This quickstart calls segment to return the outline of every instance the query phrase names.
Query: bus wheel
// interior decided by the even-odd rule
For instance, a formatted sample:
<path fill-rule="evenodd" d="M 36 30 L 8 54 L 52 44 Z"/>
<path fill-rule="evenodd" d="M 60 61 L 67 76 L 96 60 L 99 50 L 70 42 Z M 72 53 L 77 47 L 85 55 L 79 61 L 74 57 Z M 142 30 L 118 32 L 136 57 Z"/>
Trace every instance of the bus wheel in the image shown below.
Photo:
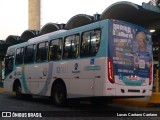
<path fill-rule="evenodd" d="M 64 85 L 62 84 L 55 84 L 57 85 L 53 86 L 52 93 L 52 99 L 55 104 L 55 105 L 60 106 L 64 105 L 66 101 L 66 90 Z"/>
<path fill-rule="evenodd" d="M 16 92 L 16 96 L 17 98 L 21 98 L 22 96 L 22 88 L 20 83 L 18 83 L 16 87 L 16 91 L 14 92 Z"/>

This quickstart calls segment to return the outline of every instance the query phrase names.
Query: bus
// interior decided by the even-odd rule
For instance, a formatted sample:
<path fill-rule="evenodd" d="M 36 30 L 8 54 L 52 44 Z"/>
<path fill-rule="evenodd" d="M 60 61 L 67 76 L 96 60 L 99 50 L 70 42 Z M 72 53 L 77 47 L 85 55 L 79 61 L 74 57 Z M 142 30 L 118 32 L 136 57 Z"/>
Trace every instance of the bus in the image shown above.
<path fill-rule="evenodd" d="M 35 95 L 51 97 L 56 105 L 62 105 L 70 98 L 87 98 L 94 99 L 107 98 L 105 99 L 124 97 L 141 97 L 150 96 L 152 92 L 153 77 L 152 58 L 152 44 L 151 33 L 145 28 L 124 21 L 108 19 L 93 23 L 69 30 L 60 30 L 37 37 L 31 39 L 26 42 L 18 44 L 8 47 L 8 49 L 5 58 L 5 73 L 4 88 L 8 91 L 15 91 L 16 96 L 20 97 L 23 95 Z"/>

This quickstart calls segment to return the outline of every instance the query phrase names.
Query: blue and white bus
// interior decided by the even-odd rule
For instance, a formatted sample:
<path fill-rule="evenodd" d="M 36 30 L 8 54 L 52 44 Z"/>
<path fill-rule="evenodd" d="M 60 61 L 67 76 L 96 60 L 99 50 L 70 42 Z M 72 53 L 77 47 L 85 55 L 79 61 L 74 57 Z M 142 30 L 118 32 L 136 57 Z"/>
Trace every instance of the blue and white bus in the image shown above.
<path fill-rule="evenodd" d="M 37 37 L 31 39 L 26 42 L 8 47 L 5 59 L 5 72 L 4 89 L 10 91 L 15 91 L 18 98 L 23 94 L 46 96 L 51 97 L 55 104 L 60 105 L 64 103 L 69 98 L 105 98 L 107 99 L 117 97 L 139 97 L 150 96 L 152 92 L 152 53 L 152 41 L 150 32 L 148 30 L 136 25 L 124 21 L 105 19 L 107 20 L 100 21 L 90 24 L 69 30 L 60 30 Z"/>

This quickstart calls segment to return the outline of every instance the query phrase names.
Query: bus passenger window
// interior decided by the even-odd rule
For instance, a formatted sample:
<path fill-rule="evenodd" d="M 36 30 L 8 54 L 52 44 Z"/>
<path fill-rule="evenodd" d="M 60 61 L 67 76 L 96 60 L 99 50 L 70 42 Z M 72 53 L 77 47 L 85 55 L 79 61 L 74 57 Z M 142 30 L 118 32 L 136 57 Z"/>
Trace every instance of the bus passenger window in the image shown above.
<path fill-rule="evenodd" d="M 91 33 L 91 55 L 95 56 L 97 53 L 99 48 L 100 40 L 100 31 L 97 30 Z"/>
<path fill-rule="evenodd" d="M 36 58 L 36 62 L 42 62 L 47 61 L 48 45 L 48 42 L 41 42 L 43 43 L 39 43 L 37 46 L 37 51 Z"/>
<path fill-rule="evenodd" d="M 90 45 L 90 32 L 85 32 L 87 33 L 84 33 L 82 37 L 81 50 L 81 55 L 82 57 L 86 57 L 89 56 L 90 50 L 89 51 L 90 47 L 89 49 Z"/>
<path fill-rule="evenodd" d="M 69 36 L 65 38 L 64 48 L 63 55 L 63 59 L 72 58 L 77 58 L 79 53 L 79 35 L 71 35 L 73 36 Z"/>
<path fill-rule="evenodd" d="M 18 48 L 16 51 L 16 57 L 15 64 L 18 65 L 23 63 L 24 49 L 25 48 Z"/>
<path fill-rule="evenodd" d="M 93 31 L 88 31 L 83 33 L 82 37 L 81 46 L 81 55 L 80 53 L 81 57 L 86 57 L 95 56 L 97 53 L 99 48 L 100 40 L 100 30 L 91 30 Z"/>
<path fill-rule="evenodd" d="M 62 45 L 62 39 L 55 39 L 57 40 L 53 40 L 51 41 L 49 47 L 50 45 L 49 50 L 49 60 L 60 60 L 61 59 Z"/>
<path fill-rule="evenodd" d="M 25 52 L 24 63 L 27 63 L 25 64 L 29 63 L 33 63 L 35 59 L 35 45 L 29 45 L 31 46 L 27 46 Z"/>

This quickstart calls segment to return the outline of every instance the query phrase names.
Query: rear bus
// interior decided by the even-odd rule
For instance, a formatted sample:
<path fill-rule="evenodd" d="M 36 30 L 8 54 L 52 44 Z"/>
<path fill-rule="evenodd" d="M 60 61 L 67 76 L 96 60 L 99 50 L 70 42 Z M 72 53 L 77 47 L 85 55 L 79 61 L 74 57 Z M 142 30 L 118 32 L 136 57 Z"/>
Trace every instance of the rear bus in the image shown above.
<path fill-rule="evenodd" d="M 111 20 L 109 24 L 108 48 L 108 57 L 107 66 L 106 70 L 108 71 L 106 77 L 104 90 L 104 94 L 107 96 L 133 96 L 131 97 L 140 96 L 150 96 L 152 92 L 152 70 L 153 72 L 152 65 L 152 44 L 151 33 L 147 30 L 143 28 L 136 25 L 125 22 L 115 20 Z"/>

